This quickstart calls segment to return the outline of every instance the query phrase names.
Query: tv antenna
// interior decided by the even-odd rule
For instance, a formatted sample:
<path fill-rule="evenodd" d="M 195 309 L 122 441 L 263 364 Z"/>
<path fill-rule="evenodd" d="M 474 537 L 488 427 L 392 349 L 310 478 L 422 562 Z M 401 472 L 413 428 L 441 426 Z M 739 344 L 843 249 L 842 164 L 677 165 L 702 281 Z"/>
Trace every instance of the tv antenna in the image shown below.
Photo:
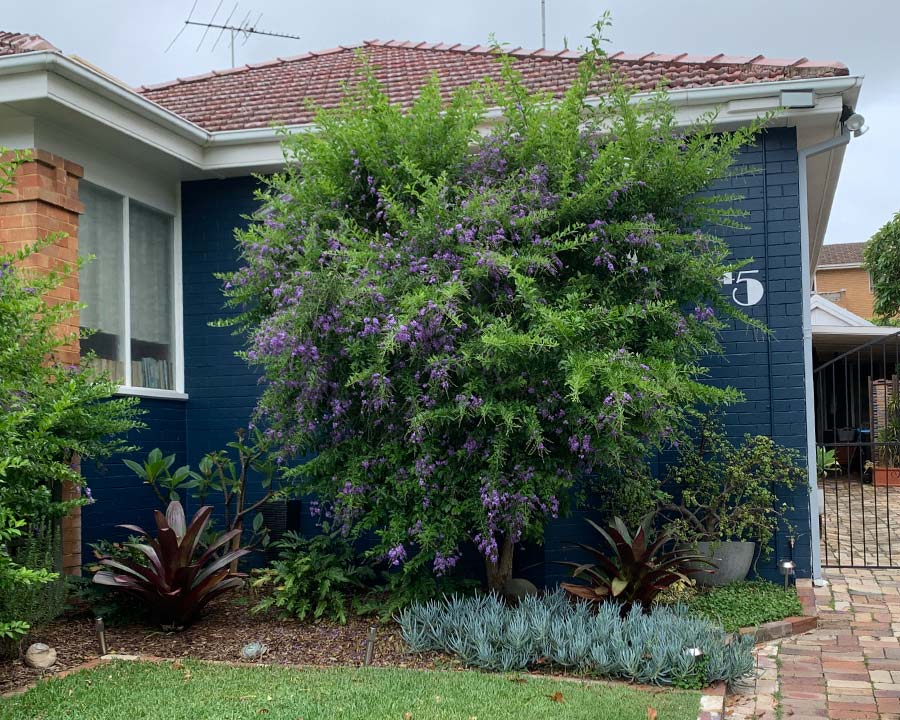
<path fill-rule="evenodd" d="M 301 40 L 300 36 L 286 33 L 274 32 L 258 29 L 258 25 L 262 15 L 261 11 L 255 20 L 251 22 L 252 11 L 248 10 L 246 14 L 240 22 L 236 24 L 232 21 L 238 11 L 238 3 L 235 4 L 232 10 L 222 22 L 217 23 L 216 18 L 222 6 L 224 0 L 219 1 L 211 18 L 207 21 L 194 20 L 193 16 L 199 0 L 194 0 L 191 10 L 182 27 L 170 43 L 165 52 L 171 48 L 188 26 L 192 26 L 204 28 L 203 33 L 195 51 L 199 51 L 209 35 L 210 30 L 220 30 L 215 40 L 212 44 L 210 51 L 214 51 L 225 33 L 229 32 L 229 39 L 231 62 L 231 66 L 235 68 L 235 47 L 238 40 L 243 39 L 241 46 L 245 45 L 251 35 L 257 35 L 294 40 Z"/>
<path fill-rule="evenodd" d="M 541 16 L 541 48 L 546 50 L 546 8 L 545 4 L 546 0 L 541 0 L 540 4 Z"/>

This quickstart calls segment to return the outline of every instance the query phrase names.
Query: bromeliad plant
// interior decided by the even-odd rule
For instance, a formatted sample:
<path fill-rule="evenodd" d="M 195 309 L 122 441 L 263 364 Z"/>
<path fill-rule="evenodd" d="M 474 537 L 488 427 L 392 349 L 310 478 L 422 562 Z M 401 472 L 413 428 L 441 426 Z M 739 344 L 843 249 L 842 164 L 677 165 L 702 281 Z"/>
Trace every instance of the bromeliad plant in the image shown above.
<path fill-rule="evenodd" d="M 205 549 L 201 547 L 200 540 L 210 520 L 212 506 L 202 506 L 187 524 L 181 502 L 172 501 L 165 514 L 155 510 L 155 518 L 158 530 L 155 540 L 141 527 L 130 525 L 119 526 L 145 538 L 145 542 L 130 545 L 144 555 L 144 563 L 127 559 L 103 558 L 100 563 L 110 569 L 97 572 L 92 579 L 95 583 L 117 589 L 141 600 L 153 618 L 166 628 L 181 629 L 190 624 L 210 601 L 223 594 L 242 586 L 244 574 L 233 572 L 228 566 L 248 553 L 248 549 L 235 549 L 225 552 L 219 552 L 240 535 L 240 530 L 227 531 Z"/>
<path fill-rule="evenodd" d="M 589 520 L 586 520 L 607 544 L 608 548 L 598 548 L 580 544 L 575 545 L 592 556 L 593 562 L 582 563 L 566 562 L 562 564 L 573 568 L 572 579 L 586 580 L 588 584 L 561 583 L 562 588 L 574 597 L 594 603 L 610 601 L 620 604 L 622 613 L 627 612 L 635 605 L 645 611 L 649 609 L 658 595 L 677 583 L 689 580 L 689 575 L 708 571 L 702 565 L 714 567 L 710 560 L 688 551 L 672 548 L 672 533 L 668 531 L 656 532 L 653 527 L 653 515 L 647 515 L 633 534 L 620 518 L 616 518 L 606 529 Z"/>

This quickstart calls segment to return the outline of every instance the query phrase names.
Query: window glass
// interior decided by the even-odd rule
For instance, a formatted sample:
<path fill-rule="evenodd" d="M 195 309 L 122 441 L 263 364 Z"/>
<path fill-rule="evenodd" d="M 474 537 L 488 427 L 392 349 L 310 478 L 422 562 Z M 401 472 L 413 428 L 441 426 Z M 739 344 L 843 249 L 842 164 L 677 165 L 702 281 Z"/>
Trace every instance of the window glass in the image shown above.
<path fill-rule="evenodd" d="M 108 372 L 117 381 L 124 382 L 124 339 L 123 200 L 121 196 L 82 181 L 79 188 L 79 197 L 86 207 L 79 221 L 78 244 L 79 256 L 86 259 L 90 256 L 96 256 L 91 262 L 86 260 L 79 273 L 79 300 L 87 306 L 80 311 L 80 326 L 94 332 L 80 343 L 82 355 L 94 354 L 91 365 Z"/>
<path fill-rule="evenodd" d="M 131 331 L 131 384 L 136 387 L 174 389 L 173 316 L 173 230 L 171 217 L 130 200 L 129 211 L 130 313 Z"/>

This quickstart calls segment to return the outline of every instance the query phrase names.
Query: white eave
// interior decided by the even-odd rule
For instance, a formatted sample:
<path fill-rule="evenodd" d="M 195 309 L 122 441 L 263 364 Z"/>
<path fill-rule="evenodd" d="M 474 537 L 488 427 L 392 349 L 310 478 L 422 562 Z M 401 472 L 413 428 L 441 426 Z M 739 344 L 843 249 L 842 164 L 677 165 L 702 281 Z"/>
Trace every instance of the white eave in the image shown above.
<path fill-rule="evenodd" d="M 280 143 L 282 136 L 276 128 L 261 128 L 233 131 L 209 132 L 90 67 L 57 52 L 41 51 L 0 57 L 0 104 L 34 115 L 47 102 L 145 144 L 203 174 L 231 174 L 278 168 L 283 161 Z M 781 91 L 801 89 L 814 91 L 815 107 L 783 110 L 773 122 L 775 126 L 811 124 L 833 128 L 844 104 L 854 104 L 862 80 L 856 75 L 671 90 L 668 94 L 677 111 L 679 123 L 688 125 L 705 113 L 718 112 L 716 124 L 724 128 L 741 125 L 779 107 Z M 287 131 L 308 131 L 312 125 L 288 126 Z"/>

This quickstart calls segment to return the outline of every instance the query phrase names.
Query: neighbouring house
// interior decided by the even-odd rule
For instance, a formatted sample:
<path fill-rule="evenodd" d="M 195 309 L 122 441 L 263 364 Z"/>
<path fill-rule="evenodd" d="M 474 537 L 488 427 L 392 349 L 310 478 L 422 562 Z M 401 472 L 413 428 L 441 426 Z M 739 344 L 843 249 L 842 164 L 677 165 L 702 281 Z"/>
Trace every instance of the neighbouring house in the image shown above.
<path fill-rule="evenodd" d="M 225 445 L 235 428 L 246 425 L 259 390 L 256 378 L 234 354 L 240 340 L 209 322 L 224 315 L 216 272 L 233 268 L 236 260 L 233 232 L 255 208 L 253 174 L 275 171 L 283 164 L 276 124 L 298 132 L 310 129 L 313 118 L 309 103 L 332 107 L 341 97 L 343 82 L 352 82 L 359 52 L 367 58 L 393 101 L 407 105 L 433 72 L 441 77 L 443 92 L 498 73 L 489 47 L 375 40 L 133 89 L 35 35 L 0 33 L 0 146 L 33 149 L 34 161 L 22 169 L 14 196 L 0 198 L 0 242 L 11 245 L 61 227 L 70 232 L 69 253 L 49 251 L 50 259 L 93 254 L 98 259 L 83 269 L 71 294 L 87 304 L 79 324 L 97 331 L 80 349 L 95 351 L 103 366 L 119 378 L 122 393 L 141 397 L 149 428 L 133 438 L 145 451 L 157 446 L 177 456 L 177 463 L 196 462 L 203 452 Z M 801 577 L 820 574 L 815 474 L 810 291 L 846 146 L 853 135 L 843 124 L 855 109 L 862 79 L 837 62 L 714 55 L 614 53 L 611 64 L 634 88 L 648 93 L 663 79 L 683 125 L 715 110 L 720 128 L 734 128 L 776 109 L 782 108 L 756 144 L 746 147 L 736 162 L 761 170 L 720 182 L 719 186 L 744 197 L 737 204 L 748 212 L 746 229 L 722 229 L 737 258 L 753 258 L 745 270 L 723 279 L 723 293 L 771 329 L 770 337 L 735 327 L 724 331 L 725 356 L 712 359 L 711 382 L 732 384 L 747 397 L 728 417 L 730 433 L 764 433 L 803 452 L 810 464 L 810 485 L 793 496 L 793 543 L 780 533 L 773 557 L 760 563 L 760 571 L 777 577 L 776 561 L 793 557 Z M 116 523 L 142 521 L 155 504 L 152 495 L 121 462 L 111 461 L 99 468 L 86 463 L 83 470 L 100 502 L 82 509 L 81 533 L 85 542 L 116 535 Z M 510 49 L 528 86 L 559 95 L 575 76 L 578 52 Z M 562 544 L 583 532 L 580 519 L 551 525 L 537 559 L 558 559 Z M 69 552 L 79 540 L 75 531 L 67 537 Z"/>
<path fill-rule="evenodd" d="M 819 255 L 813 282 L 813 290 L 827 300 L 863 318 L 870 319 L 873 315 L 873 291 L 870 274 L 864 266 L 863 253 L 866 246 L 866 242 L 854 242 L 824 245 Z"/>

